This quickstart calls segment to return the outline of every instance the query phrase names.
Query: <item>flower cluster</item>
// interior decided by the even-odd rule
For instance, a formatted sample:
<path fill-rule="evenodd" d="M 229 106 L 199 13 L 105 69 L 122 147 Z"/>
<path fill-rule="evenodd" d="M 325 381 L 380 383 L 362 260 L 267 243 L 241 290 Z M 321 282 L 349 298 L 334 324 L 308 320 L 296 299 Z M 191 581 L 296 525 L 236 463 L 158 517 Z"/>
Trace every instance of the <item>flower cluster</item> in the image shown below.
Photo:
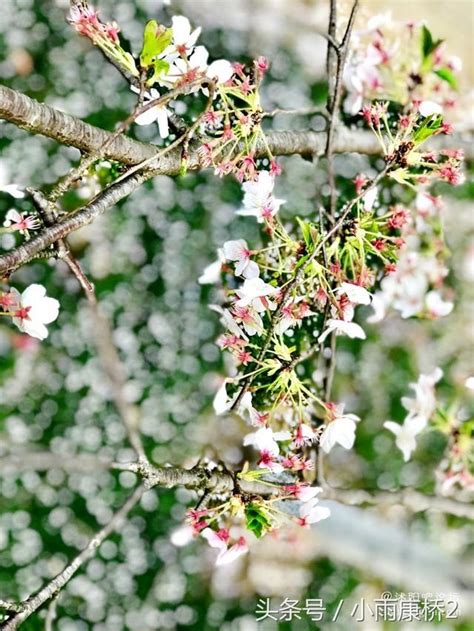
<path fill-rule="evenodd" d="M 259 85 L 269 65 L 265 58 L 260 57 L 249 68 L 237 63 L 233 64 L 233 79 L 218 85 L 218 97 L 215 107 L 204 115 L 202 130 L 206 133 L 206 141 L 200 148 L 201 163 L 206 166 L 214 166 L 215 173 L 220 176 L 233 173 L 241 183 L 247 180 L 244 189 L 245 193 L 243 215 L 256 214 L 262 220 L 261 212 L 272 217 L 277 211 L 282 200 L 276 200 L 272 198 L 273 181 L 271 176 L 280 175 L 280 168 L 273 156 L 265 140 L 265 135 L 261 126 L 263 115 L 259 95 Z M 259 162 L 255 156 L 258 146 L 264 146 L 270 165 L 270 172 L 259 171 Z"/>
<path fill-rule="evenodd" d="M 214 409 L 218 415 L 234 412 L 254 429 L 243 437 L 243 446 L 257 450 L 256 469 L 245 471 L 244 479 L 272 485 L 268 476 L 291 475 L 298 490 L 314 464 L 314 453 L 318 450 L 328 453 L 337 445 L 349 450 L 354 446 L 358 416 L 345 412 L 344 405 L 325 400 L 323 384 L 314 382 L 307 368 L 310 357 L 324 349 L 327 339 L 334 334 L 365 340 L 365 330 L 354 320 L 357 307 L 373 306 L 376 314 L 368 320 L 380 320 L 390 303 L 404 316 L 446 316 L 453 304 L 444 298 L 440 288 L 445 274 L 439 212 L 441 200 L 431 195 L 427 187 L 434 178 L 456 184 L 461 182 L 460 165 L 462 156 L 457 151 L 423 152 L 421 146 L 432 135 L 450 132 L 438 105 L 428 101 L 414 101 L 401 111 L 378 102 L 363 108 L 362 115 L 381 143 L 386 164 L 385 176 L 415 192 L 413 208 L 383 202 L 377 182 L 360 173 L 354 180 L 354 198 L 340 209 L 341 220 L 329 241 L 319 224 L 298 219 L 295 225 L 280 221 L 280 211 L 285 201 L 274 191 L 280 167 L 270 160 L 270 168 L 259 166 L 248 153 L 229 162 L 221 147 L 227 124 L 221 122 L 222 134 L 201 149 L 218 173 L 234 173 L 242 183 L 243 203 L 237 214 L 255 219 L 263 227 L 259 247 L 251 247 L 243 238 L 226 242 L 218 252 L 218 259 L 203 272 L 200 283 L 223 283 L 226 298 L 223 304 L 210 306 L 220 314 L 225 333 L 218 338 L 218 346 L 233 358 L 233 376 L 226 379 L 215 396 Z M 441 375 L 423 376 L 415 387 L 416 399 L 403 401 L 409 413 L 402 426 L 388 421 L 385 426 L 397 436 L 397 443 L 407 460 L 416 446 L 416 435 L 426 427 L 435 410 L 434 385 Z M 281 499 L 294 499 L 298 494 L 282 496 L 282 488 L 271 499 L 255 501 L 264 524 L 260 533 L 280 527 L 285 521 L 274 505 Z M 298 523 L 305 526 L 329 515 L 328 510 L 313 503 L 302 507 Z M 233 523 L 239 513 L 227 505 L 219 511 L 219 532 Z M 229 146 L 229 157 L 244 139 L 234 128 L 234 137 L 225 138 L 223 147 Z M 246 500 L 242 496 L 240 513 L 245 516 Z M 264 143 L 259 128 L 254 139 Z M 414 242 L 424 245 L 414 252 Z"/>
<path fill-rule="evenodd" d="M 401 222 L 401 245 L 398 262 L 392 273 L 382 279 L 379 291 L 375 292 L 372 303 L 374 313 L 367 321 L 372 322 L 379 322 L 385 317 L 390 307 L 400 312 L 402 319 L 415 316 L 433 319 L 450 315 L 454 305 L 448 298 L 450 290 L 444 286 L 448 271 L 444 261 L 446 252 L 442 236 L 441 210 L 443 206 L 441 198 L 431 195 L 424 188 L 417 193 L 411 210 L 398 207 L 394 214 L 394 220 Z"/>
<path fill-rule="evenodd" d="M 157 121 L 161 137 L 166 138 L 169 134 L 169 117 L 172 111 L 162 103 L 153 106 L 152 102 L 157 101 L 160 97 L 159 86 L 168 90 L 181 87 L 183 94 L 197 91 L 201 88 L 208 95 L 208 84 L 225 84 L 231 80 L 234 70 L 230 62 L 223 59 L 208 63 L 209 53 L 203 45 L 195 45 L 202 29 L 198 28 L 192 30 L 189 20 L 183 16 L 172 16 L 172 26 L 168 28 L 152 20 L 147 23 L 144 31 L 143 46 L 138 60 L 122 48 L 118 34 L 120 30 L 115 22 L 111 24 L 104 24 L 99 20 L 98 12 L 84 1 L 73 6 L 70 13 L 70 21 L 79 33 L 88 37 L 121 69 L 130 77 L 132 90 L 142 95 L 145 107 L 143 112 L 136 116 L 136 124 L 147 125 Z M 149 102 L 151 107 L 146 107 Z"/>
<path fill-rule="evenodd" d="M 347 93 L 344 103 L 344 111 L 351 115 L 357 115 L 365 103 L 378 99 L 389 100 L 405 105 L 414 100 L 422 101 L 428 98 L 433 99 L 445 108 L 453 108 L 456 103 L 457 74 L 462 70 L 462 61 L 457 57 L 448 55 L 441 40 L 435 40 L 425 25 L 410 23 L 403 24 L 392 21 L 389 14 L 375 16 L 369 19 L 364 30 L 353 34 L 350 56 L 344 72 L 344 83 Z"/>
<path fill-rule="evenodd" d="M 461 170 L 463 152 L 458 150 L 423 150 L 422 146 L 431 136 L 451 133 L 451 126 L 443 120 L 443 109 L 435 103 L 428 101 L 415 101 L 401 113 L 390 111 L 388 102 L 383 103 L 379 102 L 364 107 L 361 112 L 364 119 L 376 136 L 382 148 L 386 161 L 394 165 L 390 175 L 396 182 L 414 187 L 427 184 L 435 180 L 443 181 L 456 186 L 465 180 Z"/>
<path fill-rule="evenodd" d="M 108 23 L 101 22 L 98 12 L 84 0 L 80 0 L 71 7 L 69 17 L 69 21 L 79 33 L 87 37 L 121 68 L 133 76 L 138 77 L 139 71 L 132 55 L 124 50 L 121 45 L 119 35 L 120 29 L 116 22 Z"/>

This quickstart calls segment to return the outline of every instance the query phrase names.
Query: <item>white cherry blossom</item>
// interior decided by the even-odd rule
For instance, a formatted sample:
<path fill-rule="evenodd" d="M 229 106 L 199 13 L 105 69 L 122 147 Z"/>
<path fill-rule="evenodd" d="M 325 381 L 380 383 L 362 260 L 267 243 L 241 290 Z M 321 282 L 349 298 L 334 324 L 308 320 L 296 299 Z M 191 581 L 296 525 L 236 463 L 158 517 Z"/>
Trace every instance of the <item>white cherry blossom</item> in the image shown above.
<path fill-rule="evenodd" d="M 416 436 L 425 428 L 427 423 L 425 418 L 421 417 L 407 417 L 402 425 L 391 421 L 387 421 L 384 423 L 384 427 L 393 433 L 396 437 L 395 445 L 402 451 L 405 462 L 409 461 L 412 453 L 416 448 Z"/>
<path fill-rule="evenodd" d="M 352 303 L 355 304 L 369 305 L 372 299 L 372 295 L 362 286 L 347 282 L 343 282 L 340 287 L 336 291 L 336 293 L 341 294 L 345 294 Z"/>
<path fill-rule="evenodd" d="M 220 280 L 222 264 L 226 262 L 226 258 L 224 255 L 223 250 L 219 248 L 217 251 L 217 260 L 207 266 L 203 271 L 201 275 L 198 279 L 198 283 L 203 285 L 210 284 L 215 284 Z"/>
<path fill-rule="evenodd" d="M 448 315 L 453 311 L 454 303 L 450 301 L 445 301 L 441 296 L 439 292 L 434 290 L 427 293 L 425 302 L 428 312 L 432 317 L 436 318 L 440 317 L 444 317 Z"/>
<path fill-rule="evenodd" d="M 273 304 L 269 302 L 268 297 L 270 296 L 274 296 L 279 293 L 279 289 L 265 282 L 261 278 L 258 277 L 254 278 L 246 279 L 243 285 L 236 292 L 239 298 L 236 304 L 240 307 L 252 306 L 256 311 L 261 312 L 268 308 L 272 308 Z"/>
<path fill-rule="evenodd" d="M 314 499 L 323 491 L 322 487 L 316 487 L 310 486 L 306 484 L 300 484 L 295 491 L 294 495 L 298 499 L 305 503 L 309 502 Z"/>
<path fill-rule="evenodd" d="M 208 527 L 203 530 L 201 534 L 203 538 L 205 538 L 210 546 L 217 549 L 221 552 L 225 552 L 227 549 L 229 537 L 229 533 L 227 529 L 222 529 L 218 531 L 214 531 L 213 529 Z"/>
<path fill-rule="evenodd" d="M 207 69 L 206 76 L 217 81 L 217 83 L 226 83 L 232 76 L 234 72 L 232 64 L 227 60 L 223 59 L 219 59 L 211 63 Z"/>
<path fill-rule="evenodd" d="M 266 452 L 272 455 L 278 455 L 280 450 L 278 444 L 278 442 L 289 440 L 291 439 L 291 434 L 287 431 L 273 432 L 271 428 L 267 427 L 262 427 L 255 432 L 245 435 L 243 442 L 244 446 L 252 445 L 261 452 Z"/>
<path fill-rule="evenodd" d="M 221 566 L 229 564 L 233 562 L 238 558 L 248 552 L 248 545 L 244 537 L 240 537 L 236 543 L 226 550 L 220 552 L 216 561 L 216 566 Z"/>
<path fill-rule="evenodd" d="M 366 335 L 361 326 L 353 322 L 348 322 L 344 320 L 334 319 L 329 319 L 327 322 L 327 327 L 323 333 L 319 336 L 318 341 L 320 345 L 334 330 L 338 334 L 344 334 L 351 338 L 366 339 Z"/>
<path fill-rule="evenodd" d="M 380 61 L 380 57 L 374 47 L 369 47 L 364 58 L 357 62 L 353 61 L 346 65 L 343 76 L 344 83 L 347 90 L 347 94 L 343 106 L 345 112 L 353 116 L 357 115 L 363 107 L 365 94 L 373 87 L 377 85 L 379 81 L 379 73 L 376 67 Z"/>
<path fill-rule="evenodd" d="M 329 453 L 335 444 L 339 444 L 346 449 L 352 449 L 355 439 L 356 423 L 361 419 L 353 414 L 344 413 L 344 405 L 340 405 L 335 407 L 333 420 L 330 420 L 323 431 L 320 437 L 320 445 L 325 453 Z"/>
<path fill-rule="evenodd" d="M 230 332 L 238 337 L 248 341 L 248 338 L 239 326 L 228 309 L 223 309 L 220 305 L 210 304 L 209 308 L 214 311 L 221 315 L 221 322 Z M 248 334 L 254 334 L 254 330 L 253 332 Z"/>
<path fill-rule="evenodd" d="M 409 384 L 415 393 L 415 398 L 407 397 L 402 397 L 402 404 L 409 413 L 409 417 L 414 418 L 416 417 L 424 419 L 425 425 L 435 411 L 436 407 L 435 384 L 443 377 L 443 372 L 440 368 L 436 368 L 432 373 L 427 375 L 421 374 L 417 382 Z"/>
<path fill-rule="evenodd" d="M 138 116 L 134 122 L 140 126 L 147 126 L 157 121 L 160 136 L 163 138 L 167 138 L 169 134 L 168 113 L 167 109 L 162 106 L 154 106 Z M 152 87 L 144 96 L 144 103 L 146 103 L 159 98 L 160 94 L 158 90 Z M 131 90 L 137 93 L 140 91 L 135 86 L 131 86 Z"/>
<path fill-rule="evenodd" d="M 430 100 L 426 100 L 419 103 L 418 110 L 421 116 L 426 117 L 433 115 L 440 115 L 444 112 L 442 106 L 435 102 Z"/>
<path fill-rule="evenodd" d="M 233 308 L 233 316 L 237 322 L 241 323 L 247 336 L 262 335 L 264 331 L 263 321 L 256 309 L 251 306 L 242 307 L 237 304 Z"/>
<path fill-rule="evenodd" d="M 308 526 L 330 517 L 331 512 L 329 508 L 327 507 L 320 506 L 317 500 L 315 500 L 303 504 L 300 508 L 299 515 L 300 513 L 300 519 L 298 520 L 301 526 Z"/>
<path fill-rule="evenodd" d="M 315 312 L 311 311 L 308 303 L 304 302 L 302 297 L 290 301 L 283 307 L 281 319 L 277 323 L 275 327 L 275 332 L 278 336 L 284 333 L 289 329 L 301 325 L 303 318 L 316 315 Z"/>
<path fill-rule="evenodd" d="M 48 336 L 48 331 L 46 325 L 52 323 L 58 316 L 60 303 L 55 299 L 46 296 L 46 290 L 42 285 L 36 284 L 32 284 L 20 295 L 17 290 L 12 289 L 11 293 L 17 305 L 17 309 L 13 318 L 13 323 L 22 331 L 33 337 L 43 340 Z"/>
<path fill-rule="evenodd" d="M 377 199 L 378 191 L 376 187 L 374 187 L 367 191 L 367 192 L 362 198 L 364 210 L 368 212 L 371 211 L 376 200 Z"/>
<path fill-rule="evenodd" d="M 6 184 L 1 186 L 0 187 L 0 191 L 8 194 L 13 197 L 17 199 L 21 199 L 25 198 L 25 194 L 26 195 L 24 191 L 19 185 L 15 184 Z"/>
<path fill-rule="evenodd" d="M 184 16 L 172 16 L 172 45 L 165 50 L 165 54 L 168 55 L 174 53 L 181 55 L 190 55 L 201 32 L 201 26 L 192 31 L 190 21 Z"/>
<path fill-rule="evenodd" d="M 259 277 L 259 270 L 258 266 L 255 262 L 250 260 L 251 251 L 249 249 L 245 240 L 240 239 L 225 242 L 223 246 L 223 253 L 226 260 L 235 261 L 236 263 L 235 272 L 236 276 L 242 276 L 248 279 Z"/>
<path fill-rule="evenodd" d="M 227 385 L 229 382 L 229 380 L 224 380 L 224 381 L 216 393 L 213 402 L 213 408 L 217 416 L 223 415 L 231 409 L 232 402 L 227 393 Z"/>
<path fill-rule="evenodd" d="M 371 306 L 373 310 L 373 314 L 367 318 L 367 323 L 377 323 L 381 321 L 385 318 L 388 307 L 391 301 L 383 291 L 379 291 L 374 294 L 372 298 Z"/>
<path fill-rule="evenodd" d="M 237 215 L 256 217 L 258 222 L 262 224 L 265 219 L 271 219 L 278 211 L 280 207 L 285 201 L 285 200 L 274 197 L 273 192 L 275 181 L 273 176 L 267 171 L 260 171 L 256 180 L 247 181 L 242 184 L 243 192 L 244 190 L 243 208 L 237 211 Z"/>

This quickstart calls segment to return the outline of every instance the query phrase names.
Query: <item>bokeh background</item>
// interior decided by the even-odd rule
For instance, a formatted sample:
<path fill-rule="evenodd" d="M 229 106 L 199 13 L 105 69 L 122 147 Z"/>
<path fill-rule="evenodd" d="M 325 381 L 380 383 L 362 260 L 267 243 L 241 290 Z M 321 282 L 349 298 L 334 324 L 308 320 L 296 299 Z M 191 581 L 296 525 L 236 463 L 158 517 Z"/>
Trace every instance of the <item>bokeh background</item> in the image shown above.
<path fill-rule="evenodd" d="M 284 545 L 268 538 L 252 548 L 250 555 L 230 569 L 214 570 L 212 551 L 199 541 L 181 548 L 169 539 L 194 496 L 188 491 L 148 491 L 119 534 L 111 536 L 61 594 L 54 628 L 64 631 L 212 629 L 252 631 L 256 629 L 426 629 L 434 624 L 401 625 L 371 621 L 355 623 L 349 615 L 354 603 L 380 597 L 381 592 L 457 593 L 469 589 L 473 529 L 465 519 L 395 505 L 335 512 L 335 521 Z M 243 456 L 239 447 L 246 428 L 236 420 L 216 421 L 209 406 L 225 366 L 214 341 L 220 331 L 217 317 L 206 306 L 217 298 L 215 290 L 197 284 L 198 273 L 215 257 L 215 249 L 226 239 L 244 237 L 251 243 L 259 242 L 254 223 L 234 215 L 240 200 L 240 186 L 230 179 L 218 180 L 209 173 L 189 174 L 179 180 L 159 176 L 70 240 L 96 287 L 101 304 L 114 325 L 114 338 L 127 370 L 126 397 L 139 409 L 146 448 L 153 462 L 191 465 L 204 456 L 238 466 Z M 36 262 L 14 274 L 17 287 L 40 281 L 61 303 L 61 315 L 44 344 L 25 339 L 5 323 L 0 325 L 0 598 L 17 600 L 38 589 L 65 565 L 123 502 L 136 482 L 133 473 L 113 473 L 100 466 L 101 459 L 134 459 L 93 346 L 94 322 L 76 282 L 64 265 Z M 457 304 L 451 316 L 435 322 L 402 321 L 396 314 L 372 328 L 366 343 L 340 343 L 335 391 L 361 419 L 355 451 L 334 450 L 326 466 L 331 485 L 378 492 L 413 488 L 430 494 L 436 491 L 434 471 L 442 459 L 446 439 L 432 431 L 424 436 L 413 461 L 405 464 L 382 424 L 387 419 L 402 420 L 401 396 L 407 394 L 409 382 L 438 365 L 446 372 L 440 387 L 441 399 L 468 407 L 465 379 L 472 374 L 474 217 L 469 201 L 474 192 L 469 181 L 454 192 L 443 188 L 446 235 L 451 252 L 449 281 Z M 100 0 L 97 4 L 106 18 L 117 20 L 134 51 L 139 51 L 144 22 L 152 17 L 168 24 L 171 15 L 182 13 L 204 28 L 201 39 L 213 56 L 245 61 L 263 53 L 273 64 L 263 91 L 265 109 L 302 107 L 325 103 L 325 41 L 314 32 L 327 26 L 327 4 L 320 0 L 172 0 L 167 6 L 157 0 Z M 67 0 L 2 0 L 0 18 L 0 77 L 4 84 L 109 130 L 131 110 L 135 99 L 119 75 L 104 62 L 99 52 L 66 25 Z M 473 4 L 470 0 L 366 2 L 362 2 L 359 26 L 374 12 L 391 10 L 398 20 L 425 20 L 437 37 L 446 37 L 450 51 L 464 58 L 462 107 L 456 124 L 466 130 L 471 119 Z M 42 188 L 51 186 L 78 158 L 78 152 L 0 122 L 0 184 L 14 183 Z M 326 177 L 318 165 L 296 157 L 284 159 L 280 188 L 286 198 L 285 217 L 313 214 L 313 199 Z M 291 622 L 256 624 L 255 611 L 260 597 L 308 599 L 321 597 L 330 613 L 342 598 L 347 601 L 337 622 L 311 622 L 307 617 Z M 349 178 L 376 165 L 363 156 L 348 155 L 337 159 L 338 172 Z M 63 199 L 66 210 L 76 207 L 100 186 L 101 171 Z M 275 129 L 318 129 L 319 118 L 279 116 L 273 122 Z M 467 610 L 458 621 L 442 622 L 436 629 L 472 629 Z M 132 129 L 137 138 L 158 142 L 155 127 Z M 39 612 L 23 625 L 27 629 L 44 629 L 44 612 Z M 0 193 L 0 219 L 12 204 L 12 198 Z M 57 465 L 42 471 L 41 458 L 47 452 Z M 67 462 L 81 457 L 82 471 L 68 471 Z M 2 236 L 0 244 L 4 250 L 13 246 L 12 236 Z"/>

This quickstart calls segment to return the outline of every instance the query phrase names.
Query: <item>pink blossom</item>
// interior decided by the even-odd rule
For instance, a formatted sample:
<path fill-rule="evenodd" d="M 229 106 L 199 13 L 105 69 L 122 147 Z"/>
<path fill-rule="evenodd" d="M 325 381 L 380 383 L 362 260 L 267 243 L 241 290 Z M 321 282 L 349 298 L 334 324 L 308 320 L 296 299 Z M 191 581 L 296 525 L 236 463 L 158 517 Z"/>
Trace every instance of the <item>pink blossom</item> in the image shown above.
<path fill-rule="evenodd" d="M 268 60 L 265 56 L 260 56 L 254 63 L 259 73 L 262 75 L 268 70 L 270 65 Z"/>
<path fill-rule="evenodd" d="M 305 423 L 300 423 L 297 428 L 294 435 L 293 442 L 294 446 L 299 448 L 310 444 L 317 439 L 314 430 L 310 426 Z"/>
<path fill-rule="evenodd" d="M 356 189 L 356 195 L 359 195 L 368 181 L 368 178 L 363 174 L 358 174 L 353 181 L 355 185 Z"/>
<path fill-rule="evenodd" d="M 11 209 L 7 212 L 5 220 L 3 225 L 13 231 L 18 231 L 23 234 L 28 234 L 28 230 L 35 230 L 40 228 L 41 224 L 38 218 L 30 215 L 25 217 L 14 209 Z"/>

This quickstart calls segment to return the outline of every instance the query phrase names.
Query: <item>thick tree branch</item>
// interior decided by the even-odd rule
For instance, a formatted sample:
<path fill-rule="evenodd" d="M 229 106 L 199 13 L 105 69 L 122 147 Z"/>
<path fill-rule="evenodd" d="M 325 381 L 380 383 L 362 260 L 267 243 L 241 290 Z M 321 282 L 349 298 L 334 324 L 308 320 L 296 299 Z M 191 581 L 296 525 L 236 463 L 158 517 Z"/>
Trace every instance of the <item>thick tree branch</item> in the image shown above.
<path fill-rule="evenodd" d="M 109 132 L 84 122 L 79 119 L 36 101 L 25 95 L 0 85 L 0 117 L 32 133 L 44 135 L 66 145 L 75 147 L 86 153 L 96 153 L 109 141 L 114 132 Z M 274 155 L 289 155 L 298 154 L 308 157 L 323 154 L 327 143 L 326 133 L 307 131 L 299 132 L 285 131 L 283 132 L 268 132 L 267 137 L 268 145 Z M 139 142 L 122 135 L 108 145 L 104 157 L 115 160 L 127 165 L 135 165 L 151 158 L 159 153 L 159 148 L 154 145 Z M 368 131 L 360 130 L 336 129 L 334 136 L 333 149 L 334 153 L 351 152 L 377 156 L 382 151 L 375 135 Z M 179 149 L 159 158 L 153 165 L 153 169 L 157 174 L 178 175 L 181 157 Z M 468 157 L 472 157 L 474 153 L 470 134 L 463 137 L 456 137 L 456 146 L 463 149 Z M 430 143 L 430 148 L 436 149 L 454 145 L 451 138 L 439 137 Z M 195 169 L 200 167 L 199 157 L 196 152 L 190 152 L 188 169 Z M 266 155 L 266 150 L 263 144 L 257 147 L 257 154 Z"/>
<path fill-rule="evenodd" d="M 0 631 L 12 631 L 17 628 L 38 609 L 51 598 L 58 594 L 61 589 L 65 586 L 81 566 L 87 561 L 94 556 L 97 549 L 108 536 L 119 527 L 132 508 L 139 502 L 145 490 L 141 485 L 134 492 L 125 503 L 114 515 L 108 524 L 95 535 L 91 539 L 84 550 L 61 572 L 37 593 L 31 596 L 21 603 L 22 610 L 9 618 L 0 627 Z"/>
<path fill-rule="evenodd" d="M 474 506 L 466 502 L 459 501 L 448 497 L 426 495 L 408 488 L 402 491 L 396 492 L 380 492 L 372 493 L 362 490 L 348 490 L 325 487 L 324 496 L 327 499 L 333 499 L 344 504 L 351 505 L 361 505 L 366 504 L 370 505 L 385 506 L 402 505 L 414 513 L 423 512 L 427 510 L 434 510 L 440 512 L 470 519 L 474 519 Z"/>
<path fill-rule="evenodd" d="M 215 470 L 211 471 L 203 465 L 187 469 L 171 466 L 157 466 L 145 461 L 118 463 L 86 454 L 78 454 L 70 458 L 65 458 L 61 455 L 49 452 L 32 452 L 9 455 L 0 460 L 0 474 L 5 475 L 29 470 L 44 471 L 56 469 L 93 475 L 104 470 L 130 471 L 140 476 L 146 488 L 160 487 L 169 488 L 184 486 L 193 490 L 210 491 L 214 493 L 222 493 L 231 492 L 235 487 L 234 475 L 227 471 Z M 413 512 L 422 512 L 426 510 L 435 510 L 443 513 L 474 519 L 474 507 L 470 504 L 454 498 L 435 495 L 426 495 L 410 489 L 394 492 L 371 492 L 355 489 L 341 489 L 330 487 L 324 484 L 324 499 L 332 499 L 346 505 L 375 505 L 381 507 L 398 504 L 404 506 Z M 266 486 L 256 482 L 249 482 L 238 480 L 239 487 L 246 492 L 264 495 L 275 492 L 277 487 Z M 279 478 L 275 477 L 275 484 Z"/>
<path fill-rule="evenodd" d="M 88 124 L 75 117 L 33 99 L 21 93 L 0 85 L 0 118 L 4 119 L 31 133 L 44 135 L 61 143 L 72 146 L 86 153 L 97 153 L 109 140 L 113 133 Z M 156 153 L 156 147 L 130 139 L 125 136 L 118 136 L 107 148 L 104 153 L 104 157 L 116 160 L 124 164 L 136 164 Z"/>

